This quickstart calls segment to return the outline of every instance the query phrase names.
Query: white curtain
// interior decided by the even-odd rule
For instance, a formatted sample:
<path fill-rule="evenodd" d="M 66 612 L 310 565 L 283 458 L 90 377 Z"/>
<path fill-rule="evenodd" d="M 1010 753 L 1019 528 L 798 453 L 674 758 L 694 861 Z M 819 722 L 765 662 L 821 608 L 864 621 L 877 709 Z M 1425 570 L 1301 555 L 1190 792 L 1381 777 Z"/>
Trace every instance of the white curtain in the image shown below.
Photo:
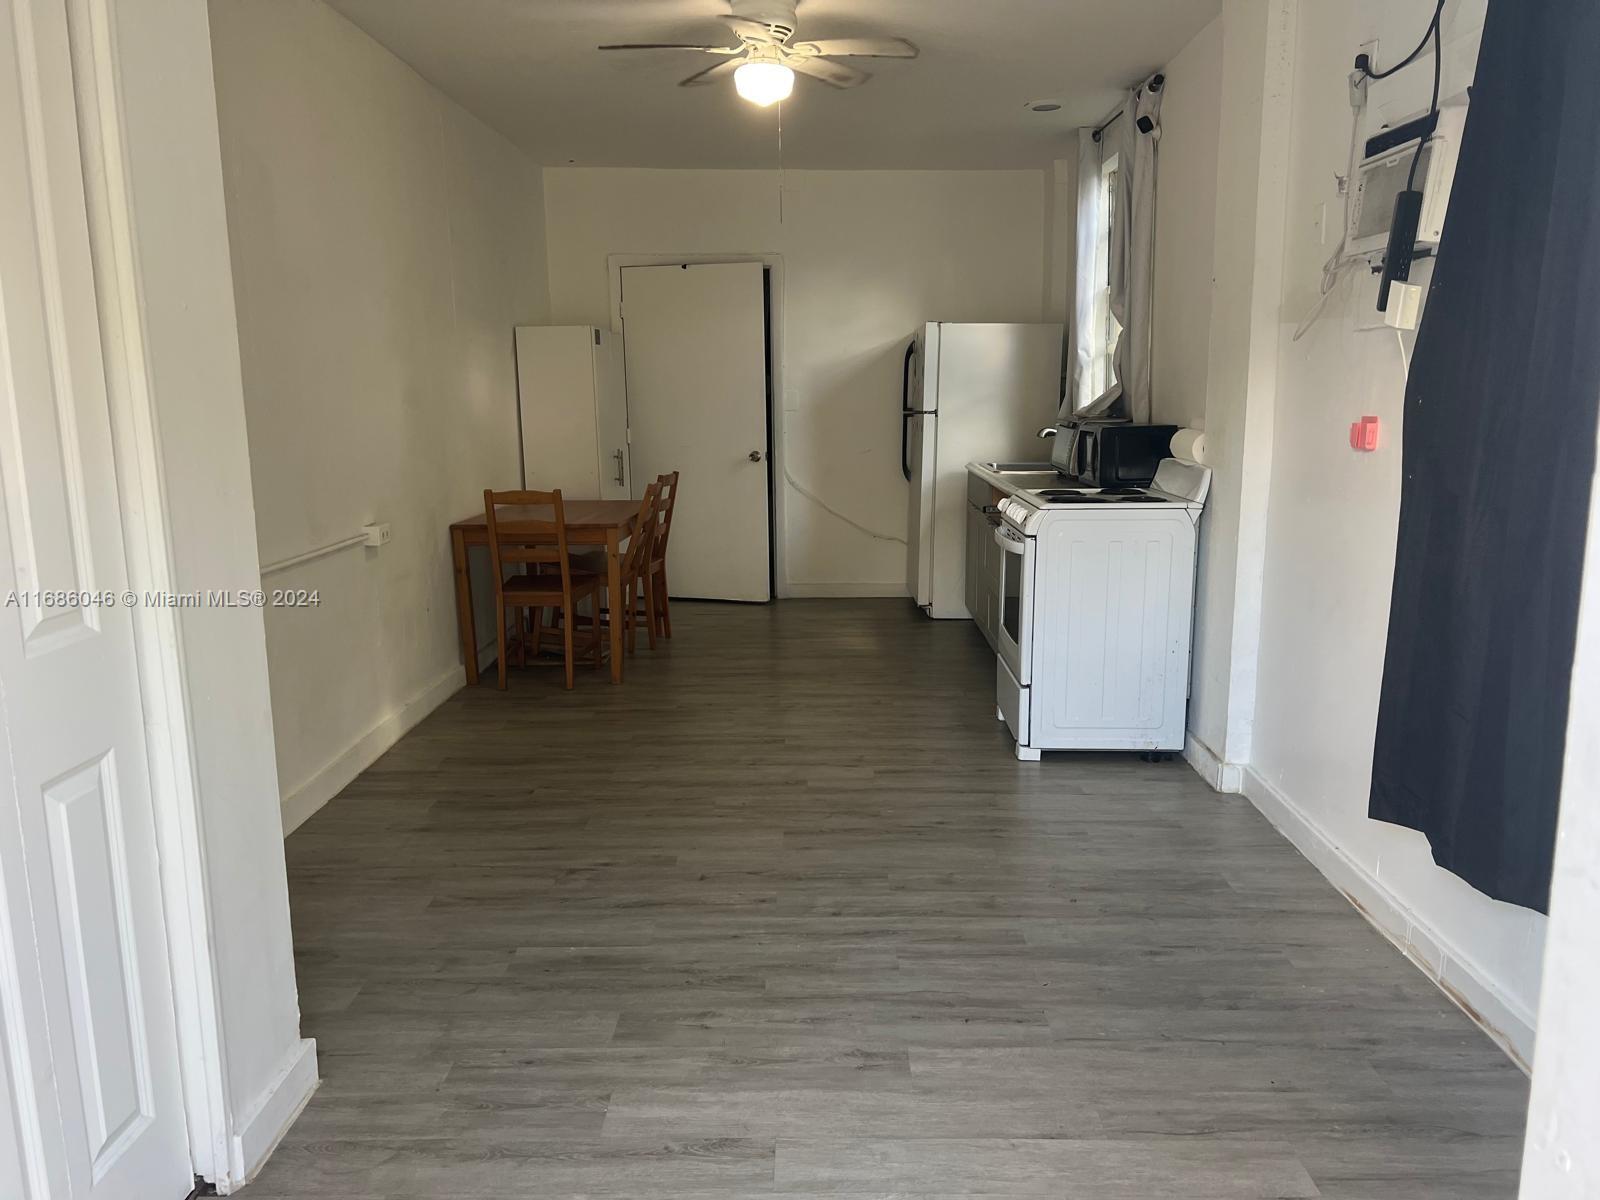
<path fill-rule="evenodd" d="M 1160 75 L 1130 92 L 1122 115 L 1103 136 L 1107 144 L 1104 152 L 1118 155 L 1117 188 L 1110 242 L 1109 268 L 1111 310 L 1122 330 L 1114 356 L 1116 389 L 1120 389 L 1120 413 L 1138 423 L 1151 422 L 1151 352 L 1157 151 L 1160 136 L 1161 80 Z"/>
<path fill-rule="evenodd" d="M 1095 266 L 1103 215 L 1100 210 L 1101 188 L 1102 142 L 1095 140 L 1092 129 L 1080 129 L 1077 162 L 1077 196 L 1074 304 L 1068 329 L 1068 387 L 1064 394 L 1063 416 L 1083 407 L 1096 397 L 1094 362 L 1099 348 L 1094 344 L 1096 303 L 1099 289 Z"/>
<path fill-rule="evenodd" d="M 1122 108 L 1096 141 L 1092 129 L 1079 130 L 1077 244 L 1075 267 L 1075 303 L 1070 332 L 1073 368 L 1071 408 L 1083 415 L 1122 415 L 1142 424 L 1151 421 L 1151 341 L 1157 164 L 1162 78 L 1159 74 L 1131 91 Z M 1109 388 L 1096 368 L 1104 353 L 1104 328 L 1096 319 L 1096 306 L 1107 286 L 1096 269 L 1098 252 L 1105 245 L 1110 313 L 1121 332 L 1115 348 Z M 1111 218 L 1108 242 L 1102 243 L 1105 233 L 1103 169 L 1113 155 L 1116 160 L 1115 193 L 1109 199 Z"/>

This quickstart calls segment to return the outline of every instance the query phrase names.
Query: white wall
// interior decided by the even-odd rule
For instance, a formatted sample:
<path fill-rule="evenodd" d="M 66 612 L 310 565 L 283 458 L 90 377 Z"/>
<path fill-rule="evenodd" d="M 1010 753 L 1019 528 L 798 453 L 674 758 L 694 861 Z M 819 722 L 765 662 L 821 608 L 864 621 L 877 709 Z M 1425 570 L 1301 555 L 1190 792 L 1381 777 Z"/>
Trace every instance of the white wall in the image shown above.
<path fill-rule="evenodd" d="M 181 592 L 255 587 L 257 551 L 205 4 L 193 0 L 144 0 L 136 20 L 111 21 L 94 68 L 81 60 L 80 89 L 101 72 L 115 72 L 116 96 L 103 101 L 100 115 L 113 140 L 99 150 L 104 171 L 90 164 L 91 224 L 116 415 L 143 412 L 118 433 L 119 487 L 123 492 L 134 578 Z M 152 744 L 186 736 L 187 748 L 153 758 L 162 804 L 164 875 L 186 861 L 203 880 L 204 897 L 171 902 L 167 923 L 175 940 L 175 978 L 195 1164 L 223 1186 L 239 1184 L 260 1162 L 316 1083 L 314 1046 L 300 1039 L 262 614 L 252 607 L 176 609 L 176 642 L 141 658 L 141 672 L 171 669 L 171 677 L 144 680 Z M 176 705 L 148 707 L 151 692 L 178 697 Z M 147 459 L 123 451 L 151 437 Z"/>
<path fill-rule="evenodd" d="M 1062 152 L 1071 152 L 1074 156 L 1054 160 L 1049 171 L 1044 172 L 1046 244 L 1043 260 L 1046 264 L 1046 277 L 1043 287 L 1045 320 L 1064 324 L 1069 320 L 1075 294 L 1077 175 L 1077 161 L 1073 143 L 1063 142 Z"/>
<path fill-rule="evenodd" d="M 267 585 L 318 590 L 321 607 L 266 611 L 279 772 L 290 829 L 317 808 L 461 682 L 447 525 L 480 509 L 483 488 L 515 486 L 519 479 L 512 327 L 546 319 L 540 171 L 518 151 L 319 0 L 213 0 L 211 6 L 219 109 L 260 548 L 264 564 L 339 540 L 371 520 L 391 523 L 394 541 L 379 551 L 356 548 L 270 576 Z"/>
<path fill-rule="evenodd" d="M 1381 58 L 1413 47 L 1433 12 L 1430 0 L 1358 0 L 1337 4 L 1228 0 L 1223 16 L 1225 68 L 1215 267 L 1217 277 L 1206 409 L 1208 434 L 1241 454 L 1223 453 L 1209 512 L 1191 729 L 1242 780 L 1243 790 L 1428 971 L 1477 1009 L 1520 1056 L 1531 1054 L 1544 918 L 1488 899 L 1433 864 L 1423 835 L 1366 818 L 1398 513 L 1403 372 L 1394 336 L 1354 331 L 1355 306 L 1373 302 L 1365 290 L 1339 293 L 1307 339 L 1295 344 L 1289 336 L 1316 297 L 1320 267 L 1337 239 L 1342 206 L 1333 177 L 1344 172 L 1351 128 L 1346 77 L 1360 44 L 1378 36 Z M 1484 0 L 1464 0 L 1447 8 L 1446 97 L 1471 81 Z M 1372 89 L 1375 119 L 1395 119 L 1425 108 L 1431 78 L 1425 64 Z M 1367 413 L 1385 420 L 1384 445 L 1376 454 L 1357 454 L 1348 447 L 1348 424 Z M 1230 153 L 1233 131 L 1254 123 L 1260 142 Z M 1325 203 L 1330 216 L 1327 244 L 1315 220 Z M 1274 79 L 1292 79 L 1292 95 L 1274 95 Z M 1273 173 L 1284 174 L 1286 189 L 1273 198 Z M 1277 256 L 1282 278 L 1261 266 Z"/>
<path fill-rule="evenodd" d="M 1223 27 L 1221 15 L 1210 23 L 1166 66 L 1159 156 L 1154 266 L 1153 367 L 1153 417 L 1155 422 L 1203 428 L 1206 406 L 1207 368 L 1210 342 L 1222 80 Z"/>
<path fill-rule="evenodd" d="M 1600 739 L 1594 736 L 1600 725 L 1600 490 L 1595 488 L 1591 498 L 1586 566 L 1573 674 L 1556 855 L 1552 880 L 1551 915 L 1539 1018 L 1540 1040 L 1535 1062 L 1521 1192 L 1522 1200 L 1590 1200 L 1600 1193 L 1600 1020 L 1596 1021 L 1596 997 L 1600 995 L 1600 887 Z"/>
<path fill-rule="evenodd" d="M 1205 771 L 1218 786 L 1237 787 L 1239 764 L 1249 760 L 1255 703 L 1255 681 L 1276 381 L 1277 337 L 1293 70 L 1292 44 L 1297 0 L 1225 0 L 1222 16 L 1222 82 L 1216 176 L 1212 310 L 1207 359 L 1205 427 L 1214 475 L 1203 526 L 1199 568 L 1188 754 L 1192 761 L 1223 765 Z"/>
<path fill-rule="evenodd" d="M 1045 292 L 1045 182 L 1040 172 L 864 172 L 792 171 L 783 174 L 781 218 L 778 173 L 765 171 L 680 171 L 559 168 L 545 170 L 551 316 L 556 323 L 610 323 L 608 254 L 781 254 L 784 284 L 782 435 L 787 470 L 801 486 L 880 538 L 863 533 L 790 488 L 785 498 L 784 563 L 791 595 L 904 595 L 906 490 L 899 463 L 901 371 L 904 347 L 922 321 L 1039 321 Z"/>

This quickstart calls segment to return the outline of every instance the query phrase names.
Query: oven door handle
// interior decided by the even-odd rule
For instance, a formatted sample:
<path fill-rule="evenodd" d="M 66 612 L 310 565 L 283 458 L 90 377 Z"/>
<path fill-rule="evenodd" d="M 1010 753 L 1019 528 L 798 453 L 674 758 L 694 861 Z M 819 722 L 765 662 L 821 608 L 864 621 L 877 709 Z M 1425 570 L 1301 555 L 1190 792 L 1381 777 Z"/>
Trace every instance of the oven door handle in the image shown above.
<path fill-rule="evenodd" d="M 1002 525 L 996 528 L 994 537 L 997 543 L 1002 549 L 1011 554 L 1021 555 L 1025 553 L 1025 540 L 1010 532 Z"/>

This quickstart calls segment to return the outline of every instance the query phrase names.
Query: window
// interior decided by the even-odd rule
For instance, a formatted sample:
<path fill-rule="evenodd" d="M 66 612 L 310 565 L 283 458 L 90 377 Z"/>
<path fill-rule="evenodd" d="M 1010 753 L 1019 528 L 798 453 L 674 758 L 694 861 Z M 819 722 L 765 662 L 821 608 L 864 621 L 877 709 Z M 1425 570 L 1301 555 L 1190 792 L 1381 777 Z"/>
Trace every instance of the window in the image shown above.
<path fill-rule="evenodd" d="M 1079 396 L 1080 408 L 1092 402 L 1110 388 L 1114 380 L 1114 354 L 1122 329 L 1111 309 L 1110 270 L 1111 233 L 1115 222 L 1119 157 L 1113 154 L 1101 164 L 1096 210 L 1097 222 L 1094 265 L 1095 299 L 1088 340 L 1093 349 L 1087 388 Z"/>

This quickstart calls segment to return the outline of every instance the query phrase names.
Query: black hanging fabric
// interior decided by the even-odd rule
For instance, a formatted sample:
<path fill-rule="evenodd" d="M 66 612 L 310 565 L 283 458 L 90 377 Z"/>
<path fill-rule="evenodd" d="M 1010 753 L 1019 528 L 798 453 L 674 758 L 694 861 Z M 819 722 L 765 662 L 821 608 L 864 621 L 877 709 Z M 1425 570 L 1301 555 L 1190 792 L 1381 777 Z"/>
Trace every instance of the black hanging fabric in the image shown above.
<path fill-rule="evenodd" d="M 1436 862 L 1494 898 L 1544 911 L 1548 900 L 1600 393 L 1600 9 L 1595 0 L 1491 0 L 1446 229 L 1415 353 L 1405 400 L 1402 505 L 1369 813 L 1427 834 Z"/>

